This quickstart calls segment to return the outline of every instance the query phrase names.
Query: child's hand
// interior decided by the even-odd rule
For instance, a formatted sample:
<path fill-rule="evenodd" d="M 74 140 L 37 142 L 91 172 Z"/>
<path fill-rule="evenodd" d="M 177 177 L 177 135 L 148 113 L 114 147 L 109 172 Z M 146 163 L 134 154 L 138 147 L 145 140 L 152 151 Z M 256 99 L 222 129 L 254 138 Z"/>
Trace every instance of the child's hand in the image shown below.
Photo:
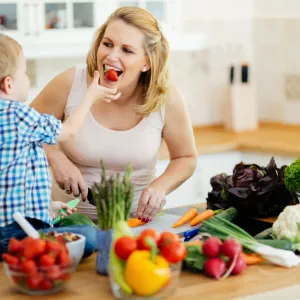
<path fill-rule="evenodd" d="M 91 97 L 93 101 L 104 101 L 108 103 L 109 103 L 114 100 L 116 100 L 120 97 L 121 93 L 117 93 L 117 88 L 107 88 L 99 84 L 99 72 L 95 70 L 93 80 L 87 91 L 87 97 Z"/>
<path fill-rule="evenodd" d="M 57 218 L 61 209 L 65 209 L 66 211 L 66 213 L 62 212 L 61 215 L 62 220 L 65 216 L 70 215 L 73 213 L 71 212 L 75 212 L 78 210 L 75 208 L 71 209 L 66 203 L 59 201 L 52 201 L 50 205 L 50 214 L 53 220 Z"/>

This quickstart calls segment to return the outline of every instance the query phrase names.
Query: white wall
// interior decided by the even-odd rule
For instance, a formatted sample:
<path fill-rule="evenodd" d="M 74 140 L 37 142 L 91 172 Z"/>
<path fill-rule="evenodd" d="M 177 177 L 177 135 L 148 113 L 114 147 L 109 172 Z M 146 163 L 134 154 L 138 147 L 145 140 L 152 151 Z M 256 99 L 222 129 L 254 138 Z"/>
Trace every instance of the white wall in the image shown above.
<path fill-rule="evenodd" d="M 300 0 L 212 0 L 183 0 L 184 28 L 186 32 L 207 33 L 209 40 L 209 48 L 207 52 L 207 76 L 199 77 L 197 91 L 192 91 L 192 84 L 190 90 L 186 88 L 187 83 L 179 82 L 187 97 L 192 112 L 195 125 L 222 123 L 224 119 L 222 105 L 227 95 L 228 77 L 228 67 L 231 62 L 238 64 L 247 61 L 250 65 L 250 80 L 254 81 L 257 88 L 257 95 L 258 113 L 260 121 L 273 121 L 278 122 L 300 124 L 300 60 L 299 56 L 300 42 Z M 287 82 L 287 75 L 293 75 L 291 82 Z M 198 93 L 197 99 L 191 96 Z M 200 62 L 195 61 L 195 66 Z M 293 96 L 291 100 L 288 94 Z"/>
<path fill-rule="evenodd" d="M 300 46 L 300 1 L 296 0 L 254 0 L 254 8 L 255 12 L 254 29 L 255 64 L 256 74 L 257 94 L 259 106 L 259 116 L 261 120 L 272 121 L 286 123 L 300 124 L 300 94 L 299 90 L 300 84 L 300 58 L 299 54 Z M 288 83 L 287 77 L 292 75 L 294 79 Z"/>
<path fill-rule="evenodd" d="M 251 69 L 253 56 L 253 4 L 252 0 L 245 0 L 241 1 L 237 0 L 183 0 L 183 12 L 184 28 L 185 32 L 202 33 L 207 34 L 209 46 L 206 55 L 207 59 L 206 64 L 206 76 L 198 77 L 198 84 L 194 85 L 190 85 L 190 89 L 197 87 L 193 92 L 185 87 L 188 83 L 178 83 L 187 97 L 187 100 L 193 102 L 190 106 L 191 114 L 194 114 L 194 125 L 209 125 L 222 123 L 224 119 L 223 108 L 223 104 L 227 96 L 227 91 L 229 79 L 229 67 L 232 63 L 238 66 L 243 62 L 248 62 Z M 199 68 L 199 61 L 195 61 L 194 66 Z M 196 98 L 191 97 L 193 93 L 199 96 Z"/>

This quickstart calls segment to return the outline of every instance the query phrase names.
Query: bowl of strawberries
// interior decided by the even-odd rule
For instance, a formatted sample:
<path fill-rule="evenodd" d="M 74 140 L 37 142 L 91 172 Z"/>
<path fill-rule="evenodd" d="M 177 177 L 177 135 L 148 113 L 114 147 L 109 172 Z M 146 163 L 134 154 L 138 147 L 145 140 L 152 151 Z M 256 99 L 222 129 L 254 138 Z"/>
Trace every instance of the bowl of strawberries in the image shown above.
<path fill-rule="evenodd" d="M 71 260 L 64 240 L 58 237 L 57 238 L 47 239 L 41 238 L 35 239 L 31 237 L 27 237 L 21 241 L 19 241 L 14 238 L 10 239 L 8 250 L 8 253 L 4 253 L 2 257 L 4 262 L 4 266 L 5 272 L 13 285 L 21 292 L 28 295 L 39 295 L 52 294 L 58 292 L 64 287 L 66 282 L 70 280 L 71 274 L 74 270 L 71 266 Z"/>

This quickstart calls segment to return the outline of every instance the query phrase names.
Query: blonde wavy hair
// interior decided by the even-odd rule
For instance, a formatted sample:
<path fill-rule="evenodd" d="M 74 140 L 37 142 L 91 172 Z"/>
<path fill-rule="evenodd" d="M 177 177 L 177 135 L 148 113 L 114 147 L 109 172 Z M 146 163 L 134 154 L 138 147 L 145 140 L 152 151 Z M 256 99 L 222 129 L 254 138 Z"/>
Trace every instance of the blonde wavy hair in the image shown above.
<path fill-rule="evenodd" d="M 93 43 L 86 60 L 88 74 L 92 77 L 94 76 L 94 72 L 97 68 L 97 54 L 98 48 L 104 36 L 107 27 L 112 21 L 121 20 L 126 23 L 139 29 L 144 35 L 144 46 L 145 52 L 148 57 L 150 65 L 150 69 L 147 71 L 142 73 L 139 81 L 142 85 L 143 100 L 137 105 L 136 110 L 138 114 L 145 116 L 150 114 L 151 112 L 159 110 L 166 101 L 169 94 L 169 44 L 159 27 L 158 22 L 154 16 L 145 10 L 137 7 L 121 7 L 114 11 L 103 25 L 97 30 Z"/>
<path fill-rule="evenodd" d="M 12 38 L 6 35 L 2 34 L 0 34 L 0 84 L 6 77 L 10 76 L 13 77 L 18 69 L 19 59 L 22 49 L 19 43 Z"/>

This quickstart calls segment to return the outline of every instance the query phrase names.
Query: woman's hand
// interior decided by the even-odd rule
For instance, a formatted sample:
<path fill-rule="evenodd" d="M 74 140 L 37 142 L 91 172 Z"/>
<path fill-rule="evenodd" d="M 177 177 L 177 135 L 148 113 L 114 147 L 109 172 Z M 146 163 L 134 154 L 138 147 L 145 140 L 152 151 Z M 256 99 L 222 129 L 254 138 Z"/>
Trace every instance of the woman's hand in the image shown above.
<path fill-rule="evenodd" d="M 107 88 L 99 84 L 99 72 L 95 71 L 93 80 L 89 87 L 87 91 L 86 97 L 90 98 L 94 101 L 103 101 L 109 103 L 112 101 L 119 99 L 121 92 L 117 93 L 117 88 Z"/>
<path fill-rule="evenodd" d="M 59 201 L 52 201 L 50 204 L 50 214 L 53 220 L 57 218 L 61 209 L 65 209 L 66 211 L 66 213 L 62 212 L 61 215 L 62 220 L 65 216 L 70 215 L 73 213 L 71 212 L 75 212 L 78 210 L 75 208 L 71 209 L 66 203 Z"/>
<path fill-rule="evenodd" d="M 166 196 L 164 191 L 160 190 L 157 188 L 152 187 L 148 186 L 143 192 L 139 200 L 138 207 L 136 212 L 136 216 L 144 222 L 151 222 L 152 220 L 166 203 Z"/>
<path fill-rule="evenodd" d="M 81 194 L 82 201 L 85 201 L 87 198 L 88 190 L 88 186 L 83 177 L 79 169 L 67 158 L 65 154 L 59 151 L 55 151 L 55 152 L 49 159 L 50 165 L 56 182 L 62 190 L 65 190 L 67 194 L 73 194 L 76 198 Z"/>

